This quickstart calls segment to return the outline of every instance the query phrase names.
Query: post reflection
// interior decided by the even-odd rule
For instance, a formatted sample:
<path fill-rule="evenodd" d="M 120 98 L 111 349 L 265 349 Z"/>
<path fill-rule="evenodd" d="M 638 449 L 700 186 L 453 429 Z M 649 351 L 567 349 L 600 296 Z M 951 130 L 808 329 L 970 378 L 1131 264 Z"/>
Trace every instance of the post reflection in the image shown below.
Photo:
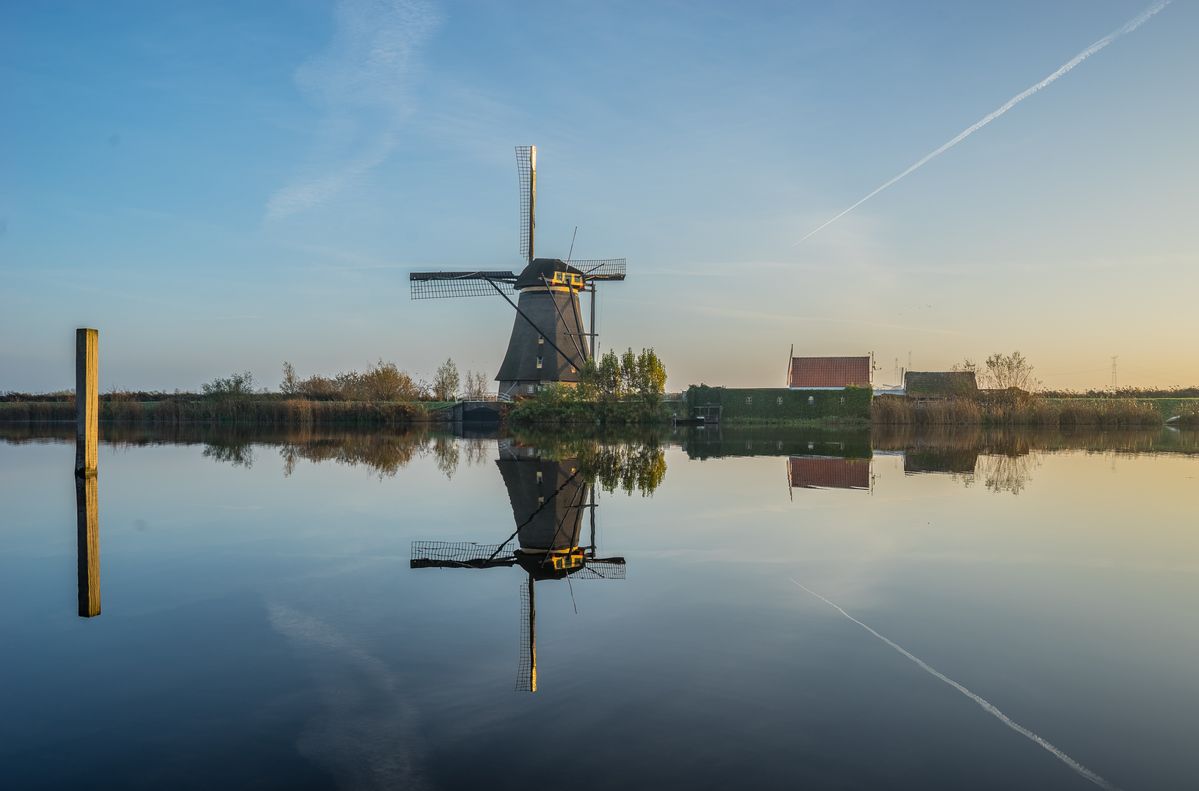
<path fill-rule="evenodd" d="M 520 567 L 528 577 L 521 587 L 521 634 L 517 690 L 536 692 L 538 687 L 538 660 L 536 644 L 536 582 L 590 579 L 624 579 L 625 558 L 596 556 L 594 487 L 576 457 L 550 458 L 539 450 L 509 439 L 499 440 L 499 457 L 496 463 L 507 488 L 516 528 L 502 543 L 482 544 L 472 542 L 414 541 L 410 568 L 482 569 Z M 585 512 L 589 515 L 589 534 L 585 542 L 583 534 Z"/>
<path fill-rule="evenodd" d="M 92 617 L 100 615 L 100 568 L 98 522 L 98 484 L 96 470 L 78 471 L 75 476 L 77 515 L 77 559 L 78 615 L 82 617 Z"/>

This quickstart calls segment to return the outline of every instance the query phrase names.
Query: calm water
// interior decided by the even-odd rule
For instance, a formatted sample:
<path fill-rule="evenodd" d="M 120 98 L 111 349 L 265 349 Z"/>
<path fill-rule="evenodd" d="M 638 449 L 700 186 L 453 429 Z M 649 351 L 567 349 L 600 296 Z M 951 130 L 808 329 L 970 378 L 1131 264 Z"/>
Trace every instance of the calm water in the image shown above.
<path fill-rule="evenodd" d="M 1104 436 L 839 434 L 781 431 L 681 433 L 623 443 L 560 436 L 464 438 L 387 434 L 124 433 L 102 444 L 97 485 L 99 586 L 87 579 L 88 542 L 80 549 L 73 445 L 62 430 L 0 429 L 0 663 L 0 785 L 6 788 L 941 788 L 1199 788 L 1199 438 L 1175 432 Z"/>

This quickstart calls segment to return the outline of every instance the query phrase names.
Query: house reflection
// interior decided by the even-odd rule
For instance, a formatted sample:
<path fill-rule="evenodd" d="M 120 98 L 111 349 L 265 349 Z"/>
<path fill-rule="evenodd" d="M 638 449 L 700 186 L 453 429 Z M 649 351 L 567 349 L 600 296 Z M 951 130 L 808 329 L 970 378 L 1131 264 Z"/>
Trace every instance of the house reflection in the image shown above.
<path fill-rule="evenodd" d="M 473 542 L 416 541 L 412 547 L 411 568 L 486 569 L 520 567 L 527 576 L 521 590 L 521 637 L 517 689 L 535 693 L 538 686 L 536 635 L 536 586 L 537 582 L 588 579 L 624 579 L 625 558 L 596 556 L 594 487 L 581 468 L 578 457 L 550 458 L 537 449 L 509 439 L 499 440 L 499 457 L 496 463 L 507 489 L 516 530 L 500 544 L 481 544 Z M 584 515 L 588 516 L 588 536 L 584 542 Z"/>
<path fill-rule="evenodd" d="M 980 451 L 980 446 L 952 447 L 921 446 L 905 448 L 903 453 L 904 461 L 904 473 L 909 474 L 940 473 L 967 475 L 975 472 Z"/>
<path fill-rule="evenodd" d="M 793 456 L 788 459 L 788 482 L 791 488 L 822 489 L 832 488 L 841 489 L 869 490 L 871 481 L 871 460 L 867 458 L 852 458 L 832 456 Z"/>

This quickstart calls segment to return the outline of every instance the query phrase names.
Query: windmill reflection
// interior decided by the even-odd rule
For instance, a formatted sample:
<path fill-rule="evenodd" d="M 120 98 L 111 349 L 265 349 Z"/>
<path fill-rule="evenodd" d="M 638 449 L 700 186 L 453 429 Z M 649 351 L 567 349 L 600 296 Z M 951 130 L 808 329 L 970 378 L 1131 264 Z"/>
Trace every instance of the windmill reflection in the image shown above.
<path fill-rule="evenodd" d="M 624 579 L 626 560 L 622 557 L 601 558 L 596 555 L 594 486 L 581 471 L 578 457 L 555 459 L 545 457 L 537 449 L 522 446 L 511 440 L 500 440 L 497 464 L 504 481 L 513 511 L 516 528 L 501 544 L 482 544 L 471 542 L 414 541 L 411 568 L 483 569 L 519 566 L 528 576 L 521 590 L 521 638 L 517 690 L 537 691 L 536 610 L 536 582 L 565 579 L 568 585 L 578 579 Z M 583 540 L 583 513 L 588 513 L 590 529 L 586 544 Z"/>

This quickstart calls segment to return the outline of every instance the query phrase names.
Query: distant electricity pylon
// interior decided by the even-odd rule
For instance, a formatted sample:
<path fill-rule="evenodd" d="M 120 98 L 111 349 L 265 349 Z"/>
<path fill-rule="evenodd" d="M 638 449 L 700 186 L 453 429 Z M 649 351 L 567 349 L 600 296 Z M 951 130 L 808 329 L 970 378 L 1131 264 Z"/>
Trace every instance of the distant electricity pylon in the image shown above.
<path fill-rule="evenodd" d="M 1111 388 L 1114 393 L 1118 388 L 1118 383 L 1117 364 L 1118 356 L 1114 354 L 1111 358 Z"/>

